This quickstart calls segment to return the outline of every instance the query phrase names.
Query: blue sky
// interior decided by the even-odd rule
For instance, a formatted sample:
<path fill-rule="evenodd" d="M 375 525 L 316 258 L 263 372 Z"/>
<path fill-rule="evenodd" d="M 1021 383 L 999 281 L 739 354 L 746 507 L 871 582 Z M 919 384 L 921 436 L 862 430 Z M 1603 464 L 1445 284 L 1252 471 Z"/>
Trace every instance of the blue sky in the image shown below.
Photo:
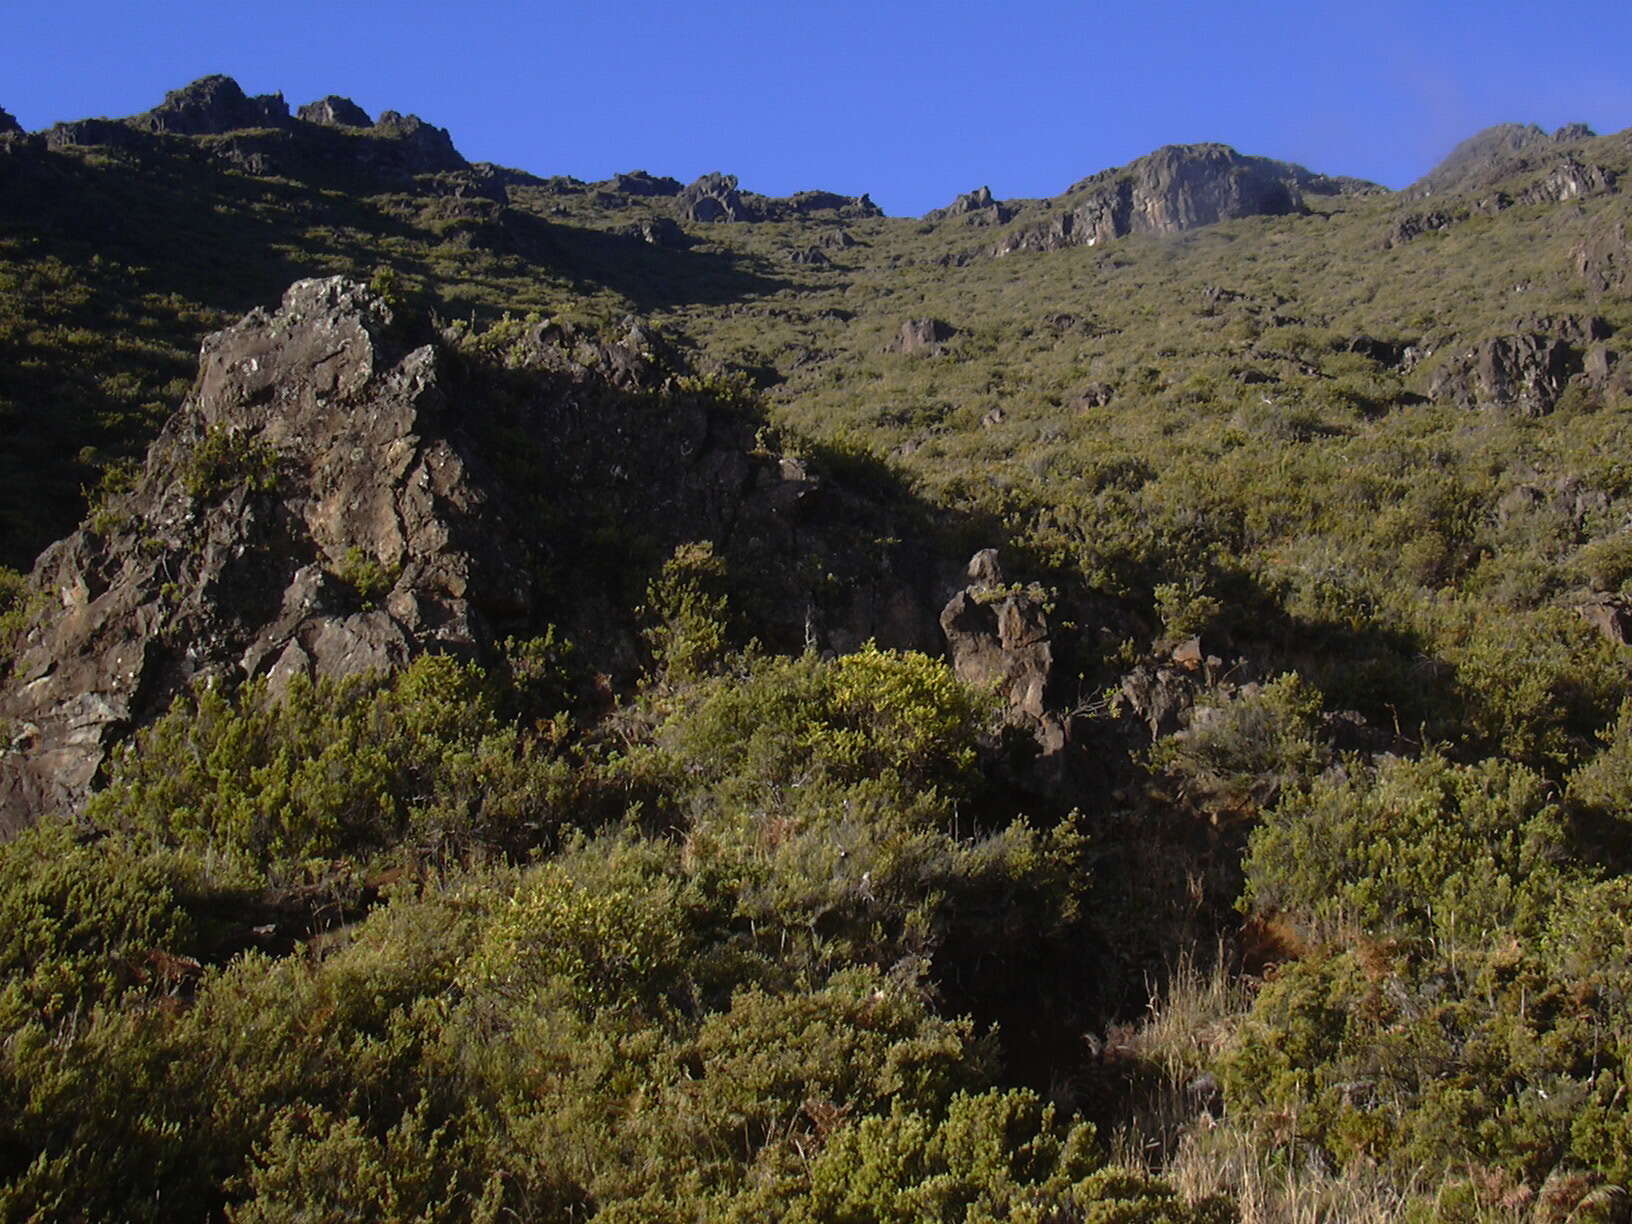
<path fill-rule="evenodd" d="M 1400 186 L 1421 175 L 1459 139 L 1493 122 L 1590 123 L 1603 133 L 1632 127 L 1632 3 L 1452 2 L 1162 4 L 853 0 L 785 5 L 718 0 L 582 0 L 566 3 L 395 0 L 392 4 L 154 0 L 150 3 L 14 0 L 5 15 L 0 61 L 0 103 L 33 130 L 62 119 L 137 113 L 201 74 L 227 72 L 251 93 L 283 91 L 293 106 L 331 92 L 349 95 L 372 113 L 397 108 L 447 128 L 466 157 L 592 180 L 637 167 L 687 180 L 715 168 L 739 175 L 745 187 L 775 196 L 810 187 L 871 195 L 891 214 L 919 214 L 983 183 L 1002 198 L 1056 194 L 1078 178 L 1170 143 L 1218 139 L 1243 150 Z"/>

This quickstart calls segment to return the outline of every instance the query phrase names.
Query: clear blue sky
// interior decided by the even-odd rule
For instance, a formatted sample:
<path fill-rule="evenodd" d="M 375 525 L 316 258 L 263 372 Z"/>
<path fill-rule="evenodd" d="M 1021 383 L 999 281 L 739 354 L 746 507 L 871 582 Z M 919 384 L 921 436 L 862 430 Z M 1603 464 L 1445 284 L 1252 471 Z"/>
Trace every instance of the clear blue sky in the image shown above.
<path fill-rule="evenodd" d="M 1590 123 L 1603 133 L 1632 127 L 1632 2 L 1485 0 L 1193 4 L 846 0 L 788 5 L 740 0 L 652 0 L 310 2 L 13 0 L 0 23 L 0 104 L 32 130 L 72 117 L 132 115 L 159 102 L 165 91 L 213 71 L 233 75 L 249 93 L 283 91 L 292 106 L 332 92 L 348 95 L 372 113 L 397 108 L 447 128 L 466 157 L 592 180 L 637 167 L 687 180 L 715 168 L 740 175 L 744 187 L 776 196 L 809 187 L 870 194 L 891 214 L 919 214 L 983 183 L 1002 198 L 1056 194 L 1078 178 L 1170 143 L 1218 139 L 1242 150 L 1401 186 L 1422 174 L 1459 139 L 1493 122 Z"/>

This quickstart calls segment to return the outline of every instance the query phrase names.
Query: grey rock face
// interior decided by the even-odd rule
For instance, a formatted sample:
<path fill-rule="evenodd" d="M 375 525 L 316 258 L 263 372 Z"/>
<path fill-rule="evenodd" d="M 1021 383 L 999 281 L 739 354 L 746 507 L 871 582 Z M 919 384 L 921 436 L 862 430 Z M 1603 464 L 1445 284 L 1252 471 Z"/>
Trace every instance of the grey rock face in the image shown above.
<path fill-rule="evenodd" d="M 0 108 L 0 137 L 11 135 L 22 135 L 24 131 L 14 116 L 7 112 L 4 108 Z"/>
<path fill-rule="evenodd" d="M 1437 167 L 1406 190 L 1410 196 L 1421 198 L 1490 186 L 1521 171 L 1541 160 L 1551 158 L 1558 147 L 1591 138 L 1596 134 L 1584 124 L 1568 124 L 1550 135 L 1536 125 L 1500 124 L 1486 129 L 1459 143 Z"/>
<path fill-rule="evenodd" d="M 1120 169 L 1103 172 L 1073 186 L 1059 202 L 1062 210 L 1048 220 L 1024 227 L 1004 238 L 993 251 L 997 255 L 1095 245 L 1132 233 L 1175 233 L 1233 218 L 1258 215 L 1281 215 L 1302 211 L 1304 190 L 1335 190 L 1332 183 L 1297 167 L 1263 158 L 1244 156 L 1222 144 L 1167 146 Z"/>
<path fill-rule="evenodd" d="M 902 353 L 939 352 L 942 346 L 958 334 L 959 329 L 942 320 L 931 318 L 914 318 L 903 323 L 897 337 L 888 347 L 889 351 Z"/>
<path fill-rule="evenodd" d="M 31 626 L 18 657 L 13 690 L 0 699 L 0 713 L 19 731 L 0 765 L 0 834 L 14 830 L 40 811 L 74 807 L 93 783 L 111 746 L 191 683 L 266 675 L 279 686 L 296 674 L 335 676 L 399 664 L 426 648 L 472 652 L 489 641 L 492 622 L 526 614 L 532 598 L 527 575 L 512 562 L 526 551 L 477 481 L 450 430 L 439 357 L 430 346 L 407 348 L 393 338 L 392 312 L 363 287 L 335 278 L 295 283 L 276 312 L 257 311 L 204 343 L 196 391 L 151 449 L 144 474 L 119 507 L 42 553 L 32 580 L 58 607 Z M 366 568 L 378 588 L 364 601 L 354 583 Z"/>
<path fill-rule="evenodd" d="M 738 188 L 737 176 L 713 172 L 702 176 L 679 193 L 676 201 L 683 219 L 703 223 L 744 221 L 753 219 L 753 213 L 744 203 Z"/>
<path fill-rule="evenodd" d="M 1505 411 L 1532 418 L 1550 413 L 1572 376 L 1582 371 L 1583 361 L 1578 346 L 1606 336 L 1603 320 L 1538 318 L 1524 321 L 1529 325 L 1516 333 L 1487 339 L 1448 358 L 1430 383 L 1429 396 L 1469 409 Z"/>
<path fill-rule="evenodd" d="M 373 126 L 373 121 L 362 108 L 349 99 L 335 95 L 331 95 L 305 105 L 299 109 L 297 117 L 303 121 L 329 127 L 344 127 L 367 128 Z"/>
<path fill-rule="evenodd" d="M 983 186 L 973 191 L 961 194 L 949 206 L 926 213 L 924 220 L 934 222 L 944 221 L 961 217 L 974 224 L 1004 224 L 1013 217 L 1013 210 L 994 198 L 988 186 Z"/>
<path fill-rule="evenodd" d="M 289 110 L 281 95 L 246 96 L 233 78 L 222 75 L 211 75 L 200 79 L 181 89 L 169 92 L 159 106 L 131 120 L 132 125 L 152 132 L 185 135 L 217 134 L 242 129 L 283 126 L 289 122 Z"/>

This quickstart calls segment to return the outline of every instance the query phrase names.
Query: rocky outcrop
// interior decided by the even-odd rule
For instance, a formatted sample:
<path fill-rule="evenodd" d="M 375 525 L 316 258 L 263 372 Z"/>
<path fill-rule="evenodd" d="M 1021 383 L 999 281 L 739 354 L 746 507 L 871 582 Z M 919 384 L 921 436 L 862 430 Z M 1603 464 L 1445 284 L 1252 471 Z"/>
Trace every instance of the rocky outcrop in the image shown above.
<path fill-rule="evenodd" d="M 421 174 L 462 169 L 468 164 L 455 148 L 447 130 L 427 123 L 414 115 L 403 115 L 391 110 L 385 110 L 370 130 L 372 134 L 396 143 L 403 152 L 403 159 L 410 173 Z"/>
<path fill-rule="evenodd" d="M 1632 645 L 1632 601 L 1623 596 L 1614 594 L 1596 594 L 1575 605 L 1577 613 L 1592 627 L 1611 643 L 1620 646 Z"/>
<path fill-rule="evenodd" d="M 134 127 L 156 133 L 183 135 L 219 134 L 235 130 L 284 126 L 290 122 L 289 109 L 281 94 L 247 97 L 233 78 L 222 75 L 210 75 L 169 93 L 162 104 L 129 121 Z"/>
<path fill-rule="evenodd" d="M 1244 156 L 1221 144 L 1167 146 L 1120 169 L 1106 171 L 1078 183 L 1052 205 L 1058 210 L 1046 220 L 1027 225 L 1007 235 L 994 250 L 995 255 L 1096 245 L 1132 233 L 1175 233 L 1237 217 L 1301 212 L 1305 191 L 1333 192 L 1353 189 L 1292 165 L 1264 158 Z"/>
<path fill-rule="evenodd" d="M 1382 243 L 1385 250 L 1408 243 L 1425 234 L 1446 229 L 1460 219 L 1451 213 L 1441 210 L 1408 214 L 1394 223 Z"/>
<path fill-rule="evenodd" d="M 41 555 L 32 580 L 59 608 L 32 627 L 17 660 L 14 689 L 0 704 L 16 733 L 0 769 L 0 821 L 13 828 L 31 812 L 73 805 L 92 784 L 111 745 L 190 684 L 266 675 L 276 687 L 297 674 L 332 676 L 397 665 L 424 648 L 474 651 L 490 642 L 494 625 L 526 616 L 533 599 L 513 521 L 486 495 L 450 431 L 446 389 L 436 349 L 402 344 L 390 309 L 359 286 L 338 279 L 297 282 L 276 312 L 257 311 L 204 343 L 195 393 L 156 442 L 134 491 Z"/>
<path fill-rule="evenodd" d="M 1439 165 L 1407 189 L 1408 197 L 1422 198 L 1487 188 L 1554 158 L 1558 147 L 1593 138 L 1594 132 L 1584 124 L 1568 124 L 1550 135 L 1537 125 L 1501 124 L 1483 130 L 1458 144 Z"/>
<path fill-rule="evenodd" d="M 24 135 L 24 130 L 12 114 L 0 107 L 0 138 L 13 135 Z"/>
<path fill-rule="evenodd" d="M 1600 166 L 1583 163 L 1572 157 L 1564 156 L 1540 177 L 1513 196 L 1513 203 L 1524 205 L 1558 203 L 1612 193 L 1616 189 L 1617 176 L 1613 171 Z"/>
<path fill-rule="evenodd" d="M 668 177 L 654 176 L 643 170 L 636 170 L 631 172 L 617 174 L 605 184 L 607 189 L 626 195 L 645 197 L 671 197 L 679 194 L 682 188 L 678 180 Z"/>
<path fill-rule="evenodd" d="M 754 219 L 754 215 L 742 200 L 737 176 L 714 172 L 702 176 L 681 191 L 676 198 L 682 219 L 703 223 L 744 221 Z"/>
<path fill-rule="evenodd" d="M 1522 321 L 1518 331 L 1488 339 L 1448 356 L 1429 384 L 1429 397 L 1472 410 L 1498 410 L 1534 418 L 1550 412 L 1572 377 L 1583 370 L 1582 346 L 1607 337 L 1609 330 L 1602 319 L 1573 317 L 1559 318 L 1539 317 Z"/>
<path fill-rule="evenodd" d="M 1600 219 L 1590 234 L 1573 248 L 1571 255 L 1574 271 L 1585 284 L 1589 292 L 1597 296 L 1614 292 L 1624 292 L 1632 282 L 1632 240 L 1629 240 L 1626 222 L 1620 218 L 1611 216 Z"/>
<path fill-rule="evenodd" d="M 1003 709 L 1005 722 L 1034 738 L 1044 759 L 1058 758 L 1068 742 L 1067 725 L 1063 717 L 1050 709 L 1049 690 L 1055 667 L 1047 616 L 1039 597 L 1023 588 L 1007 586 L 995 548 L 975 553 L 966 570 L 968 585 L 953 595 L 941 611 L 940 622 L 953 668 L 961 681 L 979 690 L 995 694 Z"/>
<path fill-rule="evenodd" d="M 823 190 L 807 190 L 785 197 L 755 197 L 754 210 L 761 220 L 782 220 L 813 217 L 828 212 L 842 219 L 861 219 L 884 216 L 883 211 L 865 194 L 853 197 Z"/>
<path fill-rule="evenodd" d="M 854 649 L 871 638 L 890 648 L 937 649 L 938 563 L 919 546 L 900 544 L 909 510 L 876 489 L 856 494 L 800 461 L 766 452 L 748 413 L 675 378 L 661 339 L 630 319 L 612 339 L 545 320 L 510 341 L 502 368 L 479 360 L 403 318 L 361 285 L 334 277 L 295 283 L 276 310 L 258 310 L 204 342 L 195 390 L 157 439 L 132 490 L 105 501 L 80 529 L 43 553 L 30 580 L 46 606 L 26 628 L 0 714 L 11 741 L 0 761 L 0 837 L 50 810 L 72 810 L 96 782 L 112 747 L 191 686 L 263 678 L 276 690 L 298 676 L 331 677 L 392 668 L 427 650 L 491 660 L 501 639 L 558 625 L 604 673 L 626 679 L 642 667 L 638 633 L 626 600 L 681 542 L 709 540 L 739 579 L 738 591 L 762 641 L 774 649 Z M 859 551 L 858 538 L 886 543 Z"/>
<path fill-rule="evenodd" d="M 637 238 L 650 245 L 671 249 L 682 249 L 688 245 L 686 234 L 673 219 L 666 217 L 657 217 L 642 220 L 626 227 L 621 231 L 625 236 Z"/>
<path fill-rule="evenodd" d="M 933 318 L 913 318 L 903 323 L 895 340 L 887 347 L 887 351 L 902 353 L 939 353 L 947 342 L 959 334 L 959 329 L 942 320 Z"/>
<path fill-rule="evenodd" d="M 994 198 L 988 186 L 983 186 L 973 191 L 961 194 L 948 206 L 928 212 L 923 219 L 929 222 L 939 222 L 963 217 L 967 223 L 983 225 L 1007 223 L 1014 215 L 1013 210 Z"/>
<path fill-rule="evenodd" d="M 336 95 L 330 95 L 298 108 L 297 117 L 302 121 L 326 127 L 369 128 L 375 123 L 353 100 Z"/>

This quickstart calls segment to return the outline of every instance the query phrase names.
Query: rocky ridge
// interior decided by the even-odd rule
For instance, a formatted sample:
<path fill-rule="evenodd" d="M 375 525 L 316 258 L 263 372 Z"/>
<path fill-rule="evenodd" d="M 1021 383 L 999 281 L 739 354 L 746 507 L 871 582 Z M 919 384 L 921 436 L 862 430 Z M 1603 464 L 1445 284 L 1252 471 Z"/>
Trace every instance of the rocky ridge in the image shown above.
<path fill-rule="evenodd" d="M 296 282 L 275 310 L 259 309 L 204 342 L 195 391 L 164 429 L 129 492 L 106 498 L 81 528 L 43 553 L 30 580 L 44 605 L 24 632 L 10 688 L 0 703 L 12 740 L 0 763 L 0 835 L 49 810 L 73 810 L 97 781 L 111 749 L 190 686 L 264 680 L 276 691 L 296 677 L 337 677 L 396 668 L 426 650 L 494 662 L 504 637 L 559 624 L 609 673 L 627 676 L 641 667 L 638 627 L 618 594 L 644 559 L 650 570 L 683 541 L 709 539 L 732 569 L 761 638 L 774 648 L 852 650 L 871 638 L 893 648 L 943 649 L 936 613 L 957 583 L 953 570 L 901 523 L 888 495 L 854 489 L 755 441 L 755 421 L 669 371 L 660 339 L 633 321 L 611 341 L 546 321 L 525 328 L 505 355 L 508 373 L 463 355 L 354 282 L 336 278 Z M 614 531 L 643 543 L 610 557 L 604 549 Z M 890 539 L 879 556 L 858 556 L 856 538 Z"/>
<path fill-rule="evenodd" d="M 1333 194 L 1375 188 L 1371 185 L 1314 174 L 1300 167 L 1266 158 L 1244 156 L 1223 144 L 1169 145 L 1122 167 L 1105 171 L 1074 184 L 1062 197 L 1044 203 L 1045 219 L 1021 222 L 998 242 L 991 253 L 1002 256 L 1020 251 L 1048 251 L 1077 246 L 1093 246 L 1133 233 L 1160 234 L 1177 233 L 1229 219 L 1262 215 L 1284 215 L 1304 210 L 1303 193 Z"/>

